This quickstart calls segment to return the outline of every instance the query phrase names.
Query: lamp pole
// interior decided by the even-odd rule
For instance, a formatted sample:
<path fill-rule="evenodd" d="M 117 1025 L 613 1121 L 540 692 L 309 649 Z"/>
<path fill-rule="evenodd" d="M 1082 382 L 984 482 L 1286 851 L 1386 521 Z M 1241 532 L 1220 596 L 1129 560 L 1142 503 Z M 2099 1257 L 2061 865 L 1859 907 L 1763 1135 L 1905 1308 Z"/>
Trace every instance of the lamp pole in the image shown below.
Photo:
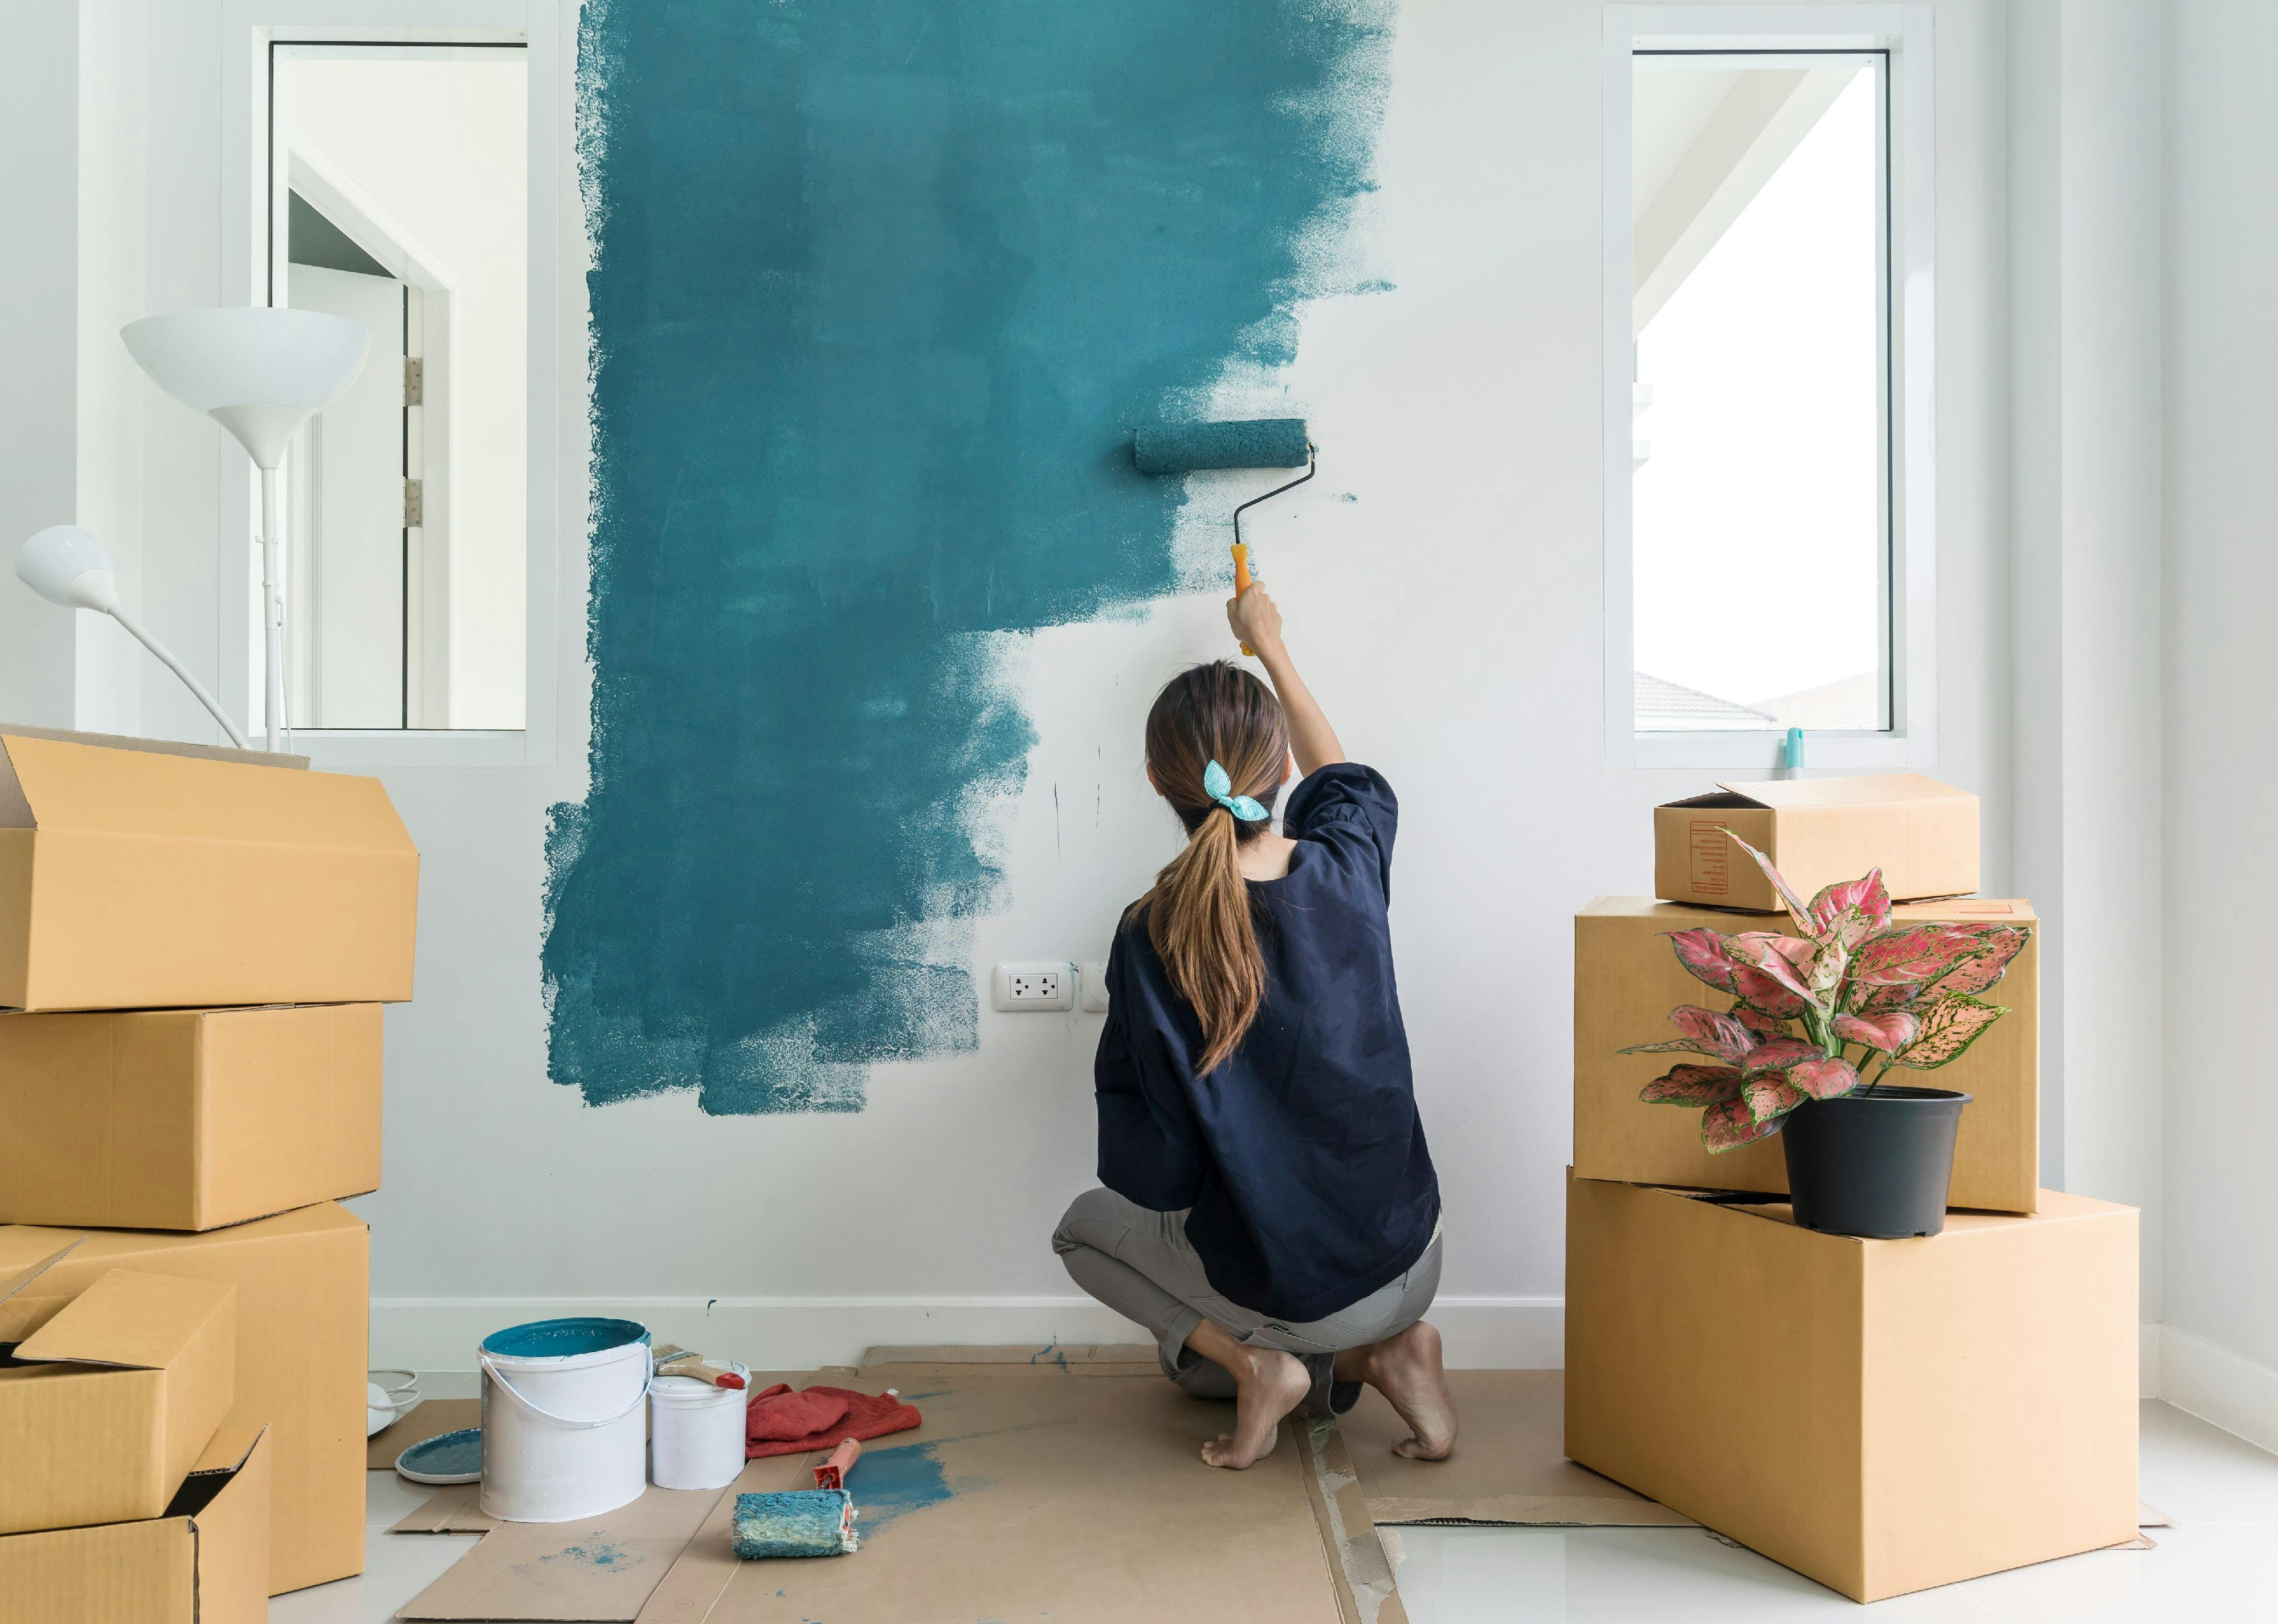
<path fill-rule="evenodd" d="M 264 723 L 267 748 L 279 753 L 290 748 L 290 731 L 287 706 L 283 639 L 284 609 L 279 565 L 280 548 L 278 530 L 279 470 L 273 465 L 260 466 L 260 541 L 264 603 Z"/>

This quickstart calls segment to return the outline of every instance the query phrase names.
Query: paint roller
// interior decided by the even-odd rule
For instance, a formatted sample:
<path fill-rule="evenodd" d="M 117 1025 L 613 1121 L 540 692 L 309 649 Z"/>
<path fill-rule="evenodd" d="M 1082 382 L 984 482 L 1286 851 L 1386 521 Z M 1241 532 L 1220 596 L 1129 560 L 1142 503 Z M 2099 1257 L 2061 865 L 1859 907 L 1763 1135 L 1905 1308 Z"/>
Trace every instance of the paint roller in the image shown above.
<path fill-rule="evenodd" d="M 1134 440 L 1134 460 L 1141 472 L 1159 475 L 1238 468 L 1305 468 L 1305 474 L 1235 507 L 1233 516 L 1235 540 L 1232 548 L 1237 598 L 1254 584 L 1241 528 L 1242 512 L 1312 479 L 1317 469 L 1317 455 L 1304 418 L 1267 419 L 1150 425 L 1138 430 Z M 1255 652 L 1245 643 L 1241 649 L 1246 656 Z"/>
<path fill-rule="evenodd" d="M 816 1487 L 812 1490 L 738 1494 L 732 1521 L 733 1554 L 745 1560 L 834 1556 L 855 1551 L 860 1539 L 852 1525 L 858 1514 L 844 1482 L 862 1450 L 859 1441 L 850 1438 L 842 1441 L 828 1460 L 814 1468 Z"/>

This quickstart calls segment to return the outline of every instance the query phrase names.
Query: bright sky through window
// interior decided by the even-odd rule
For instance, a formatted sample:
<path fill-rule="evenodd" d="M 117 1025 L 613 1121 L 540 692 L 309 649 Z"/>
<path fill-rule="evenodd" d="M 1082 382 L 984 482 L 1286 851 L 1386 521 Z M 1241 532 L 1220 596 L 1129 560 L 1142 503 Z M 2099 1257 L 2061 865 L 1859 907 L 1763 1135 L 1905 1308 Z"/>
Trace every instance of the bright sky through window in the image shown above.
<path fill-rule="evenodd" d="M 1640 728 L 1884 728 L 1883 486 L 1877 70 L 1866 60 L 1799 69 L 1774 57 L 1761 68 L 1726 58 L 1640 58 L 1635 66 L 1639 184 L 1640 291 L 1637 379 L 1651 394 L 1635 425 L 1644 458 L 1633 473 L 1634 649 Z"/>

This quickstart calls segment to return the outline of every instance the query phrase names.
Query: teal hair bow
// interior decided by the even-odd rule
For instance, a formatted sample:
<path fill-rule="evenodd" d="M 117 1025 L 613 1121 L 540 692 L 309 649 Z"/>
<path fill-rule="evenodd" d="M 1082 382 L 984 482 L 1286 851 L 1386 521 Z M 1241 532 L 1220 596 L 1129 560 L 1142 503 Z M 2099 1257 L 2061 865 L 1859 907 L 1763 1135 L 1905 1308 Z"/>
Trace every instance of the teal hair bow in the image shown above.
<path fill-rule="evenodd" d="M 1212 801 L 1227 808 L 1236 818 L 1245 822 L 1262 822 L 1269 817 L 1269 812 L 1255 800 L 1245 795 L 1233 795 L 1230 778 L 1223 767 L 1213 759 L 1207 763 L 1204 778 L 1204 787 Z"/>

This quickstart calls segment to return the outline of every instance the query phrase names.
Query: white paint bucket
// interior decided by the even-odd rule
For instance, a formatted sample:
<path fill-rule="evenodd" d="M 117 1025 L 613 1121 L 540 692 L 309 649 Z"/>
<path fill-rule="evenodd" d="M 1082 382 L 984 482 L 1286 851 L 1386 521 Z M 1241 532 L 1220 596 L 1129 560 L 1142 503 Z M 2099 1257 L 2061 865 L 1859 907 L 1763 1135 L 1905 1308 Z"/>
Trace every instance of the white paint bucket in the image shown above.
<path fill-rule="evenodd" d="M 639 1497 L 645 1487 L 644 1404 L 652 1371 L 649 1333 L 638 1323 L 615 1319 L 569 1318 L 533 1322 L 494 1333 L 481 1344 L 482 1512 L 502 1521 L 555 1523 L 611 1511 Z"/>
<path fill-rule="evenodd" d="M 680 1490 L 715 1490 L 732 1482 L 745 1465 L 747 1389 L 723 1388 L 692 1376 L 659 1375 L 650 1380 L 650 1476 L 659 1487 Z M 745 1366 L 730 1363 L 726 1368 L 748 1378 Z"/>

